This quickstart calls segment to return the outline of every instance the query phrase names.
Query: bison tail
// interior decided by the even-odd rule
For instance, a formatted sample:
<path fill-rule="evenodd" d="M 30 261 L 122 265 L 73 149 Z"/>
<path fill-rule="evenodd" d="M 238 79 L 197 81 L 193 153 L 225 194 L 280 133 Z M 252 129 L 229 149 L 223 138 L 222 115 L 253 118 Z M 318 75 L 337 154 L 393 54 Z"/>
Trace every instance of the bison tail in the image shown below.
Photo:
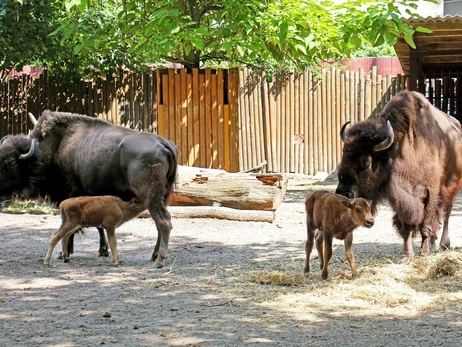
<path fill-rule="evenodd" d="M 169 165 L 169 169 L 167 172 L 167 182 L 166 189 L 167 187 L 166 195 L 165 199 L 168 200 L 169 196 L 172 194 L 177 180 L 178 168 L 178 153 L 177 149 L 175 145 L 169 141 L 168 142 L 165 146 L 170 152 L 171 153 L 171 157 L 169 161 L 170 167 Z"/>

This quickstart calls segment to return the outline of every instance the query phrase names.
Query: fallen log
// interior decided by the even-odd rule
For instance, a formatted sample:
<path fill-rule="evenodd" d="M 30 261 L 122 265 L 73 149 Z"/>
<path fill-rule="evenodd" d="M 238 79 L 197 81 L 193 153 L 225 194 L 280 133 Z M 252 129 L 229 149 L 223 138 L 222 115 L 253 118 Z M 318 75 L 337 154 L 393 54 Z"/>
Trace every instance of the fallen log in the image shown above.
<path fill-rule="evenodd" d="M 273 223 L 275 216 L 275 211 L 247 210 L 239 210 L 231 208 L 215 206 L 169 206 L 168 209 L 173 218 L 212 218 L 248 222 L 250 221 L 255 222 L 262 222 Z M 150 216 L 149 212 L 145 211 L 138 216 L 141 218 L 149 218 Z"/>
<path fill-rule="evenodd" d="M 242 210 L 254 210 L 275 211 L 283 199 L 287 188 L 288 177 L 283 174 L 234 173 L 229 173 L 223 170 L 197 168 L 180 166 L 177 183 L 174 192 L 169 201 L 169 206 L 219 206 Z"/>

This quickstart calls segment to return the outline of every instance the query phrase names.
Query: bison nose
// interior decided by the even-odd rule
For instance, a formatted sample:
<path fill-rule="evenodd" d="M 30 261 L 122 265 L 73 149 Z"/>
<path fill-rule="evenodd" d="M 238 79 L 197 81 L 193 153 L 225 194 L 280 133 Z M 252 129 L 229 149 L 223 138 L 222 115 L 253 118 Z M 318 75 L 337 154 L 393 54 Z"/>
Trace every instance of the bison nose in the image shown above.
<path fill-rule="evenodd" d="M 374 220 L 370 221 L 366 221 L 365 223 L 365 225 L 367 228 L 371 228 L 374 224 Z"/>

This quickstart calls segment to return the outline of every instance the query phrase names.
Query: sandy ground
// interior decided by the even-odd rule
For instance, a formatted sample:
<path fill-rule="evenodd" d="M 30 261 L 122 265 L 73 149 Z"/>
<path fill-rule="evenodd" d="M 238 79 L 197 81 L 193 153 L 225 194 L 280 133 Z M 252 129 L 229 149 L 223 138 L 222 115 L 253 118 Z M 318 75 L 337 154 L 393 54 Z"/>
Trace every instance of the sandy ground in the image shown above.
<path fill-rule="evenodd" d="M 109 258 L 97 257 L 98 243 L 96 229 L 91 229 L 76 238 L 76 252 L 67 264 L 56 259 L 59 244 L 53 255 L 54 268 L 43 267 L 43 260 L 51 235 L 60 225 L 60 217 L 51 215 L 22 215 L 0 214 L 0 346 L 91 346 L 103 344 L 133 346 L 433 346 L 462 345 L 462 312 L 417 312 L 407 316 L 386 311 L 358 310 L 342 307 L 338 311 L 330 305 L 298 308 L 296 304 L 278 305 L 278 298 L 285 295 L 299 295 L 298 302 L 321 286 L 319 266 L 313 265 L 312 285 L 302 288 L 281 287 L 276 289 L 247 281 L 249 272 L 259 270 L 302 272 L 306 234 L 303 200 L 307 193 L 304 181 L 293 178 L 284 201 L 277 211 L 274 223 L 243 222 L 209 219 L 174 219 L 168 258 L 164 268 L 155 270 L 149 260 L 156 240 L 155 226 L 151 219 L 136 219 L 125 224 L 117 230 L 118 246 L 123 266 L 113 267 Z M 367 255 L 373 253 L 385 262 L 390 258 L 399 257 L 402 251 L 401 241 L 391 227 L 391 211 L 383 206 L 372 229 L 359 229 L 355 232 L 354 249 L 359 269 L 366 265 Z M 351 274 L 344 258 L 342 241 L 336 241 L 329 282 L 334 285 L 339 274 L 347 277 Z M 450 221 L 452 247 L 462 247 L 462 206 L 459 198 Z"/>

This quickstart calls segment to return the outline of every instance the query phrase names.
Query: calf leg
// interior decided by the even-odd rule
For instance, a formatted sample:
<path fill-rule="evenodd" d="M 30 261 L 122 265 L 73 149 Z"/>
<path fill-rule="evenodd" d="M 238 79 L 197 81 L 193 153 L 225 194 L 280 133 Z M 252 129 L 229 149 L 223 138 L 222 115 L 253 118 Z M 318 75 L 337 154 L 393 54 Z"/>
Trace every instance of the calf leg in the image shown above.
<path fill-rule="evenodd" d="M 352 273 L 352 278 L 353 278 L 357 277 L 358 273 L 356 268 L 354 254 L 352 250 L 353 234 L 352 232 L 347 234 L 344 241 L 345 251 L 346 257 L 350 265 Z"/>
<path fill-rule="evenodd" d="M 106 227 L 107 235 L 111 252 L 112 260 L 113 265 L 115 266 L 119 265 L 119 259 L 117 247 L 117 242 L 115 234 L 115 229 L 112 225 L 111 227 Z"/>
<path fill-rule="evenodd" d="M 322 270 L 324 265 L 323 250 L 323 235 L 322 231 L 318 229 L 315 235 L 316 248 L 318 253 L 318 257 L 320 262 L 320 269 Z"/>
<path fill-rule="evenodd" d="M 422 239 L 421 243 L 421 247 L 419 251 L 419 255 L 422 256 L 426 256 L 430 255 L 430 248 L 431 232 L 431 228 L 427 226 L 423 226 L 420 231 L 421 231 L 421 235 Z"/>
<path fill-rule="evenodd" d="M 307 221 L 307 239 L 305 245 L 305 249 L 306 257 L 304 267 L 304 276 L 308 276 L 310 271 L 310 254 L 311 254 L 314 243 L 314 237 L 316 229 L 316 228 L 308 219 Z"/>
<path fill-rule="evenodd" d="M 323 256 L 322 280 L 326 280 L 328 277 L 328 265 L 330 260 L 332 256 L 332 242 L 333 240 L 331 235 L 327 234 L 323 235 L 324 240 L 323 245 L 324 247 Z"/>
<path fill-rule="evenodd" d="M 63 222 L 60 228 L 54 232 L 52 236 L 51 241 L 44 260 L 44 265 L 50 265 L 50 259 L 53 251 L 57 243 L 62 239 L 62 255 L 64 261 L 68 258 L 68 249 L 67 247 L 70 234 L 71 235 L 78 229 L 78 225 L 77 227 L 67 222 Z"/>

